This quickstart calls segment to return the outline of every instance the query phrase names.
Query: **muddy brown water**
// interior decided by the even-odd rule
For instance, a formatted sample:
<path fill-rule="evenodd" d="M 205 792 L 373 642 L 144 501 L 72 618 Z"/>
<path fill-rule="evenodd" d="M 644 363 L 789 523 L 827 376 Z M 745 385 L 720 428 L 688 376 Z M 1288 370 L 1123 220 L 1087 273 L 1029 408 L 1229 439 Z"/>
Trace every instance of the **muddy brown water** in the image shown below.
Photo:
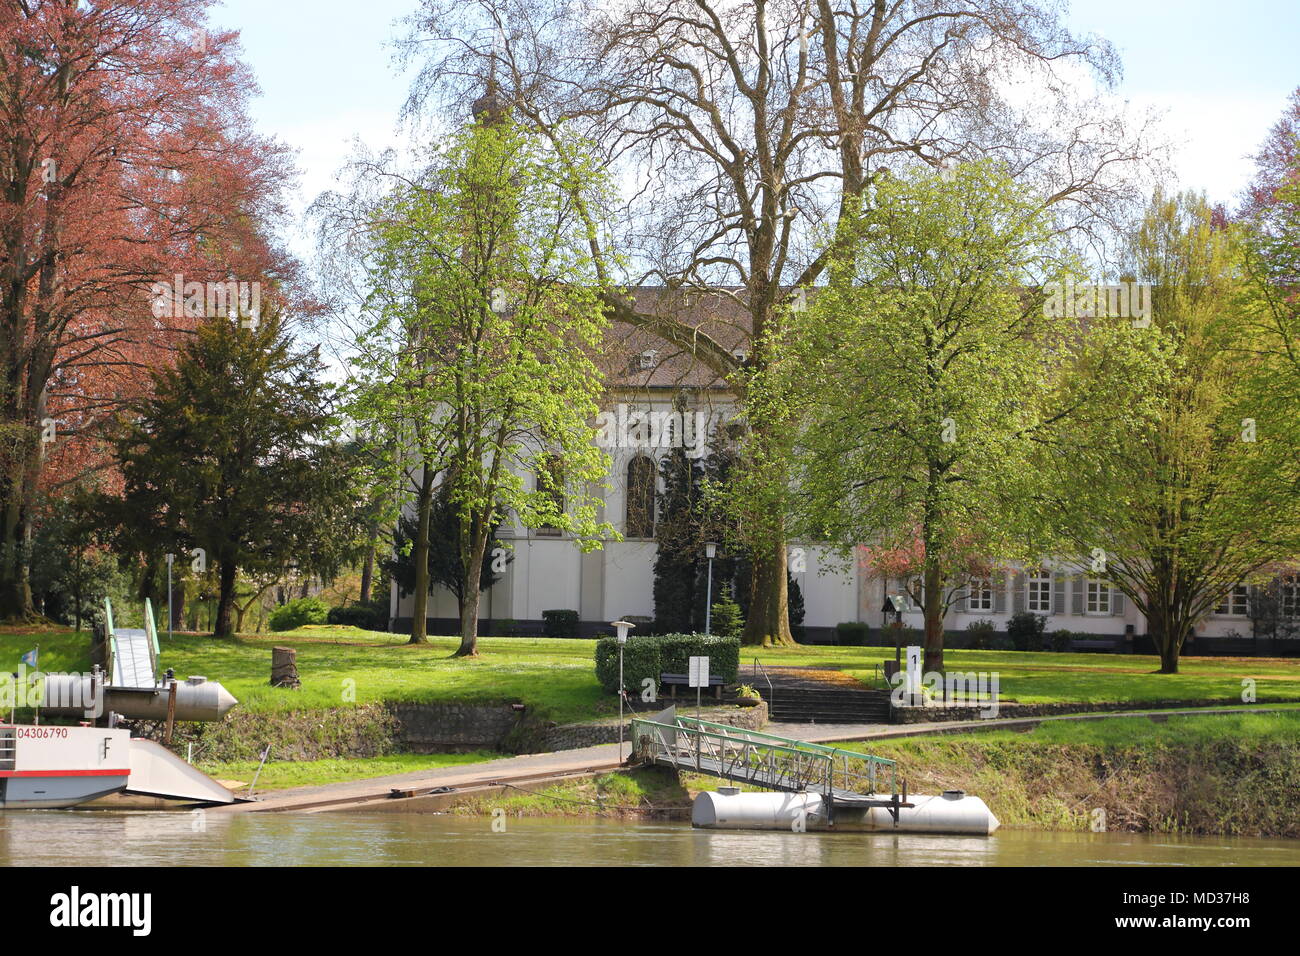
<path fill-rule="evenodd" d="M 1121 833 L 1061 833 L 1002 829 L 990 837 L 900 834 L 695 831 L 687 823 L 581 818 L 505 818 L 494 831 L 492 818 L 428 814 L 292 813 L 205 814 L 98 811 L 0 811 L 0 864 L 92 866 L 167 865 L 593 866 L 612 865 L 647 866 L 1067 866 L 1300 866 L 1300 840 L 1199 837 Z"/>

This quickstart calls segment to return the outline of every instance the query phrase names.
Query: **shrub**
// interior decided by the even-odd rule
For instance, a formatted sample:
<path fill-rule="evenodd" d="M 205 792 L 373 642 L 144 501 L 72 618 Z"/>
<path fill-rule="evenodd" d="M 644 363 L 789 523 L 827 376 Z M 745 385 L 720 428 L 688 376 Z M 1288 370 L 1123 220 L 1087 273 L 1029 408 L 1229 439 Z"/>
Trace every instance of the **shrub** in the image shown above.
<path fill-rule="evenodd" d="M 327 617 L 327 624 L 350 626 L 365 630 L 386 630 L 388 623 L 388 606 L 386 602 L 381 606 L 376 603 L 356 603 L 349 605 L 330 608 Z"/>
<path fill-rule="evenodd" d="M 1070 650 L 1074 634 L 1066 629 L 1056 629 L 1050 636 L 1050 646 L 1053 651 L 1060 652 L 1066 652 Z"/>
<path fill-rule="evenodd" d="M 649 678 L 657 688 L 660 672 L 660 649 L 655 636 L 629 637 L 624 649 L 624 689 L 638 695 L 642 687 L 642 681 Z M 612 637 L 598 639 L 595 650 L 595 668 L 597 677 L 606 693 L 618 693 L 619 649 L 617 639 Z"/>
<path fill-rule="evenodd" d="M 806 633 L 803 623 L 806 615 L 804 598 L 802 589 L 798 582 L 791 576 L 788 585 L 788 618 L 792 636 L 796 642 L 803 643 Z"/>
<path fill-rule="evenodd" d="M 1007 625 L 1007 633 L 1015 649 L 1021 651 L 1037 651 L 1042 650 L 1043 642 L 1043 634 L 1047 618 L 1030 612 L 1018 612 L 1011 617 Z"/>
<path fill-rule="evenodd" d="M 988 649 L 998 651 L 1007 651 L 1016 650 L 1015 645 L 1012 639 L 1008 634 L 1000 633 L 995 633 L 990 640 L 990 645 Z"/>
<path fill-rule="evenodd" d="M 544 622 L 544 633 L 546 637 L 563 638 L 575 638 L 578 634 L 579 612 L 575 610 L 565 609 L 542 610 L 542 615 Z"/>
<path fill-rule="evenodd" d="M 624 688 L 638 694 L 646 677 L 652 679 L 657 688 L 660 673 L 688 673 L 690 656 L 706 656 L 710 657 L 710 674 L 729 684 L 735 682 L 739 671 L 740 638 L 698 634 L 629 637 L 624 649 Z M 616 638 L 606 637 L 597 641 L 595 652 L 596 676 L 607 693 L 618 693 L 618 644 Z"/>
<path fill-rule="evenodd" d="M 986 650 L 991 649 L 991 645 L 996 629 L 992 621 L 985 619 L 980 619 L 967 624 L 967 630 L 969 637 L 969 649 Z"/>
<path fill-rule="evenodd" d="M 870 633 L 870 626 L 865 622 L 850 621 L 838 623 L 835 628 L 838 644 L 849 646 L 866 646 Z"/>
<path fill-rule="evenodd" d="M 287 631 L 311 624 L 327 624 L 330 609 L 327 603 L 319 597 L 308 597 L 296 599 L 274 609 L 270 614 L 268 620 L 269 627 L 274 631 Z"/>
<path fill-rule="evenodd" d="M 724 586 L 717 602 L 712 605 L 710 619 L 710 628 L 713 633 L 721 637 L 738 638 L 743 634 L 744 622 L 740 607 L 734 600 L 729 586 Z"/>

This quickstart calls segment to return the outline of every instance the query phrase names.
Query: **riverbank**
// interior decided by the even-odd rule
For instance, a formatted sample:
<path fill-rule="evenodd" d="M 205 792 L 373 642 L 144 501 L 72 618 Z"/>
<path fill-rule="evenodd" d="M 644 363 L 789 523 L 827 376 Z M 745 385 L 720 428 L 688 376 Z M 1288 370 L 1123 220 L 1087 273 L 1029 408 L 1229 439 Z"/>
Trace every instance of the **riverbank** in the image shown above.
<path fill-rule="evenodd" d="M 218 640 L 207 635 L 181 634 L 161 638 L 160 666 L 173 668 L 178 675 L 200 674 L 221 682 L 239 701 L 238 713 L 262 714 L 324 710 L 354 705 L 407 703 L 484 705 L 523 704 L 533 715 L 556 724 L 572 724 L 617 714 L 617 697 L 604 693 L 594 675 L 594 640 L 480 637 L 480 656 L 470 659 L 453 657 L 459 637 L 432 637 L 427 644 L 409 645 L 406 636 L 339 626 L 311 626 L 288 632 Z M 1245 680 L 1258 703 L 1300 700 L 1300 658 L 1183 658 L 1179 675 L 1158 674 L 1159 660 L 1150 656 L 1043 652 L 948 650 L 944 656 L 949 671 L 996 673 L 1003 704 L 1048 705 L 1068 703 L 1142 706 L 1156 701 L 1203 702 L 1242 701 Z M 757 682 L 750 667 L 755 657 L 765 667 L 807 667 L 836 672 L 866 686 L 877 686 L 877 664 L 894 656 L 893 648 L 797 645 L 792 647 L 743 649 L 740 681 Z M 65 629 L 0 628 L 0 668 L 17 669 L 20 656 L 40 644 L 40 666 L 48 672 L 85 671 L 89 666 L 89 635 Z M 295 648 L 302 687 L 293 690 L 269 687 L 271 649 L 277 645 Z"/>
<path fill-rule="evenodd" d="M 1005 828 L 1052 831 L 1091 831 L 1300 838 L 1300 713 L 1173 716 L 1158 722 L 1146 717 L 1120 717 L 1089 721 L 1048 721 L 1028 732 L 998 731 L 877 740 L 841 746 L 896 760 L 911 793 L 930 793 L 959 788 L 984 799 Z M 610 773 L 491 797 L 478 797 L 453 806 L 451 812 L 474 816 L 502 809 L 507 816 L 636 815 L 685 818 L 694 793 L 719 785 L 715 778 L 648 768 Z"/>

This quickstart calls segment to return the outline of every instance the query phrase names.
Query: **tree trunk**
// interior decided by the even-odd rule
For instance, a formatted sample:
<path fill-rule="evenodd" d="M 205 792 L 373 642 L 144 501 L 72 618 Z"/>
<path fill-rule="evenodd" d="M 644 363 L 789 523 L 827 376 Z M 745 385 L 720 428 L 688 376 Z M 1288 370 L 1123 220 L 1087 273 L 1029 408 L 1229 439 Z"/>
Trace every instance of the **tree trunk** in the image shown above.
<path fill-rule="evenodd" d="M 943 596 L 944 580 L 939 568 L 935 566 L 927 566 L 923 572 L 924 596 L 924 642 L 923 673 L 942 673 L 944 668 L 944 639 Z"/>
<path fill-rule="evenodd" d="M 374 565 L 377 536 L 377 531 L 372 531 L 367 548 L 363 565 L 358 603 L 365 604 L 370 603 L 373 579 Z"/>
<path fill-rule="evenodd" d="M 743 634 L 743 644 L 752 646 L 795 645 L 789 624 L 786 546 L 782 537 L 781 541 L 765 546 L 763 553 L 754 553 L 750 589 L 750 609 Z"/>
<path fill-rule="evenodd" d="M 461 635 L 461 643 L 454 656 L 477 656 L 477 633 L 479 609 L 481 594 L 479 586 L 483 559 L 486 548 L 490 522 L 483 521 L 477 523 L 483 530 L 474 536 L 469 556 L 463 561 L 464 571 L 459 604 Z"/>
<path fill-rule="evenodd" d="M 415 570 L 415 592 L 413 596 L 412 624 L 410 644 L 427 643 L 427 617 L 429 590 L 429 574 L 428 565 L 429 545 L 428 541 L 433 497 L 433 473 L 425 464 L 417 501 L 418 518 L 416 539 L 413 546 L 413 558 Z"/>
<path fill-rule="evenodd" d="M 1163 674 L 1177 674 L 1179 663 L 1179 649 L 1174 641 L 1167 641 L 1160 649 L 1161 668 L 1159 672 Z"/>
<path fill-rule="evenodd" d="M 183 582 L 174 579 L 171 586 L 171 629 L 180 630 L 184 629 L 185 593 Z"/>
<path fill-rule="evenodd" d="M 234 630 L 232 626 L 232 611 L 235 601 L 236 565 L 230 561 L 221 561 L 219 567 L 219 594 L 215 624 L 213 632 L 215 638 L 234 638 Z"/>
<path fill-rule="evenodd" d="M 453 656 L 460 657 L 478 657 L 477 646 L 477 635 L 480 594 L 476 588 L 466 588 L 459 602 L 461 644 Z"/>
<path fill-rule="evenodd" d="M 0 518 L 0 620 L 30 620 L 35 617 L 28 572 L 29 562 L 27 548 L 30 535 L 30 489 L 27 484 L 28 465 L 25 459 L 31 453 L 28 447 L 29 441 L 18 441 L 13 449 L 7 475 L 0 479 L 0 496 L 2 500 Z M 12 427 L 25 429 L 25 423 L 19 421 L 5 423 Z"/>

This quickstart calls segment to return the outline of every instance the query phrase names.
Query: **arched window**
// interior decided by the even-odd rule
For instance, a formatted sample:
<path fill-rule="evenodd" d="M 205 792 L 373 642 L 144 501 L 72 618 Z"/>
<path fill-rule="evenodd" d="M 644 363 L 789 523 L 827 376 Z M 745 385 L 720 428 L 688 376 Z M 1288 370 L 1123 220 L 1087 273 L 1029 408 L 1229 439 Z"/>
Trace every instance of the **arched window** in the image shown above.
<path fill-rule="evenodd" d="M 654 532 L 656 473 L 654 462 L 646 456 L 640 455 L 631 459 L 627 467 L 625 518 L 625 538 L 653 538 Z"/>

